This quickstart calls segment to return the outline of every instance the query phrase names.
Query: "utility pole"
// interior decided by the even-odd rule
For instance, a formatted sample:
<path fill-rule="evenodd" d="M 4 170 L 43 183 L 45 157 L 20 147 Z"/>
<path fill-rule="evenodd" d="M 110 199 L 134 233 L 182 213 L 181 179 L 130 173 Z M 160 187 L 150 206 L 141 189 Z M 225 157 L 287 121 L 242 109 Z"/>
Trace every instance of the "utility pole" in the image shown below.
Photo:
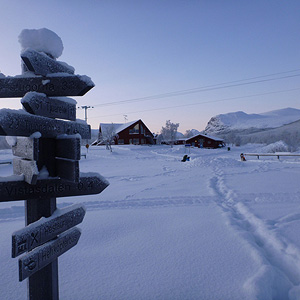
<path fill-rule="evenodd" d="M 95 108 L 92 106 L 79 106 L 81 107 L 77 107 L 85 110 L 85 121 L 87 124 L 87 110 L 91 108 Z"/>
<path fill-rule="evenodd" d="M 85 121 L 87 124 L 87 118 L 88 120 L 87 115 L 87 110 L 95 107 L 91 106 L 80 106 L 77 108 L 81 109 L 80 108 L 85 110 Z M 86 147 L 88 153 L 89 144 L 88 143 L 88 138 L 86 141 Z"/>

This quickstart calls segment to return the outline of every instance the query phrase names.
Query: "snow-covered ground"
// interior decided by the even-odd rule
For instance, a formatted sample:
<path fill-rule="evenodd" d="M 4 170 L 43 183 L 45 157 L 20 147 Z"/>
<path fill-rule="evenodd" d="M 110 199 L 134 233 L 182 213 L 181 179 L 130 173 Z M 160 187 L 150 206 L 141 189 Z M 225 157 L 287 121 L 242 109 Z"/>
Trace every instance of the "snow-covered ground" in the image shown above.
<path fill-rule="evenodd" d="M 112 154 L 103 147 L 91 147 L 86 158 L 80 161 L 81 172 L 98 172 L 109 180 L 110 186 L 99 195 L 62 198 L 57 200 L 60 206 L 77 203 L 85 203 L 87 211 L 84 221 L 79 226 L 82 230 L 82 235 L 77 245 L 59 258 L 59 278 L 61 299 L 203 299 L 300 299 L 300 237 L 298 228 L 300 224 L 300 159 L 291 157 L 277 159 L 277 157 L 249 159 L 245 162 L 240 161 L 240 152 L 260 152 L 262 147 L 258 145 L 219 149 L 191 149 L 190 155 L 183 146 L 113 146 Z M 23 202 L 0 203 L 1 243 L 0 261 L 1 271 L 1 299 L 26 299 L 26 281 L 18 283 L 18 260 L 11 258 L 11 233 L 25 226 Z M 12 175 L 12 166 L 0 164 L 0 176 Z M 11 150 L 1 150 L 0 160 L 12 158 Z M 190 162 L 180 162 L 186 152 L 191 156 Z"/>

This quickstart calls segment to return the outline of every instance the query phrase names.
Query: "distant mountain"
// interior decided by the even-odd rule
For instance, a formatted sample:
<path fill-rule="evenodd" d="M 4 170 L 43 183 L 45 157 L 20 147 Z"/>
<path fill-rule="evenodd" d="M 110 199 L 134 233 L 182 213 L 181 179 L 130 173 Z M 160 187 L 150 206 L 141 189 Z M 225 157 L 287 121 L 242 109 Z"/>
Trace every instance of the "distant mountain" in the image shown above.
<path fill-rule="evenodd" d="M 268 144 L 283 140 L 290 148 L 293 151 L 300 147 L 300 109 L 288 108 L 285 109 L 276 110 L 260 114 L 247 114 L 241 111 L 227 114 L 221 114 L 211 118 L 205 129 L 205 133 L 214 135 L 224 139 L 228 143 L 233 143 L 237 145 L 249 143 L 259 143 Z"/>
<path fill-rule="evenodd" d="M 269 112 L 258 114 L 248 114 L 244 112 L 240 111 L 226 114 L 222 114 L 212 117 L 205 128 L 205 132 L 211 134 L 223 134 L 228 133 L 233 130 L 243 130 L 247 129 L 249 131 L 256 132 L 262 129 L 271 128 L 275 128 L 300 120 L 300 110 L 292 108 L 286 108 L 284 109 L 276 110 Z"/>
<path fill-rule="evenodd" d="M 290 150 L 297 150 L 300 146 L 300 120 L 298 120 L 289 124 L 275 128 L 261 131 L 259 132 L 248 134 L 240 134 L 240 140 L 241 144 L 252 143 L 260 143 L 269 144 L 274 143 L 278 141 L 284 141 L 289 147 L 290 145 Z"/>

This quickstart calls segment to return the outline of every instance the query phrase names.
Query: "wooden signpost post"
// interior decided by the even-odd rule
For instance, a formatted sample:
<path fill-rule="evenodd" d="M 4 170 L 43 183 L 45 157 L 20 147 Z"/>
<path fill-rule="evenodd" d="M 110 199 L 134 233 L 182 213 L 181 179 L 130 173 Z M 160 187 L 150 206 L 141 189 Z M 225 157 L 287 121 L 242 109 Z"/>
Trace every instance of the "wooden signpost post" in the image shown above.
<path fill-rule="evenodd" d="M 80 229 L 73 227 L 82 222 L 85 214 L 84 206 L 78 205 L 60 210 L 56 210 L 56 197 L 99 194 L 110 184 L 99 174 L 80 174 L 79 167 L 81 139 L 88 139 L 92 136 L 90 126 L 81 122 L 76 122 L 76 101 L 68 98 L 64 99 L 49 98 L 55 96 L 82 96 L 94 86 L 91 80 L 86 76 L 74 75 L 72 69 L 56 61 L 45 54 L 32 50 L 28 50 L 22 53 L 21 57 L 27 68 L 36 74 L 31 77 L 23 76 L 0 78 L 0 98 L 23 97 L 21 101 L 25 111 L 18 111 L 7 109 L 0 110 L 0 135 L 17 136 L 16 142 L 12 149 L 14 155 L 13 168 L 15 175 L 23 175 L 24 180 L 12 180 L 8 178 L 7 182 L 0 181 L 0 202 L 9 201 L 25 200 L 25 210 L 26 227 L 15 232 L 12 237 L 12 258 L 23 254 L 19 260 L 19 281 L 28 278 L 28 300 L 59 300 L 58 277 L 58 257 L 76 245 L 81 235 Z"/>

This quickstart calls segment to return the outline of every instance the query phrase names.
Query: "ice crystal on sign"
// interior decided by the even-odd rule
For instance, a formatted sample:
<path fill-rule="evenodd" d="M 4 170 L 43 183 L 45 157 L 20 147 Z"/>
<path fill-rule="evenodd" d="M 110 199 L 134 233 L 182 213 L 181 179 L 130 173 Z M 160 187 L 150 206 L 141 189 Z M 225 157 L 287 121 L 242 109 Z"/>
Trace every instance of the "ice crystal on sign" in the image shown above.
<path fill-rule="evenodd" d="M 23 29 L 19 36 L 19 41 L 21 45 L 23 51 L 29 48 L 33 49 L 37 51 L 46 53 L 56 59 L 62 54 L 63 50 L 63 44 L 61 38 L 57 34 L 50 30 L 45 28 L 40 29 Z"/>

